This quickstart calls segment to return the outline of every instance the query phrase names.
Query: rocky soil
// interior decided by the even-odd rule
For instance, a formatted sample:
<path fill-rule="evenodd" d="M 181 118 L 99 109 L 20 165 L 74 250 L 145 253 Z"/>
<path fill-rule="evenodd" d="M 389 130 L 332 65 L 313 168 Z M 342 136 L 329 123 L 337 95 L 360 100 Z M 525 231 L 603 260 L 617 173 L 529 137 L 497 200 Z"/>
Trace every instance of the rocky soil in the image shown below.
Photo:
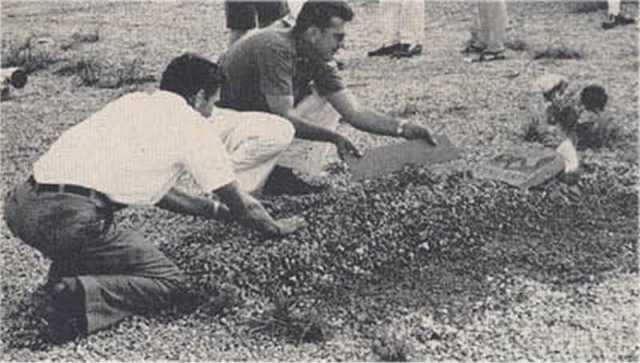
<path fill-rule="evenodd" d="M 638 178 L 637 147 L 638 27 L 629 26 L 604 32 L 599 28 L 605 12 L 576 12 L 578 4 L 557 2 L 510 2 L 510 40 L 525 42 L 527 50 L 508 52 L 506 61 L 469 65 L 458 52 L 468 33 L 472 4 L 460 2 L 427 2 L 426 51 L 422 57 L 400 60 L 365 58 L 366 51 L 378 46 L 377 2 L 353 1 L 357 16 L 349 30 L 347 49 L 340 55 L 348 67 L 343 73 L 349 84 L 365 84 L 352 90 L 364 102 L 380 110 L 404 116 L 445 133 L 463 150 L 463 160 L 428 169 L 411 166 L 382 179 L 352 185 L 343 165 L 335 164 L 326 182 L 332 187 L 315 195 L 265 198 L 268 208 L 277 216 L 303 215 L 310 227 L 284 239 L 266 239 L 244 229 L 152 209 L 129 209 L 117 214 L 118 228 L 139 228 L 184 269 L 190 283 L 181 305 L 175 309 L 132 318 L 107 331 L 58 346 L 47 344 L 39 334 L 45 327 L 39 313 L 43 300 L 41 288 L 49 262 L 13 237 L 5 226 L 1 226 L 2 361 L 69 360 L 325 360 L 638 361 Z M 150 3 L 36 2 L 2 1 L 3 56 L 13 43 L 33 34 L 47 39 L 46 57 L 56 61 L 30 75 L 29 84 L 2 105 L 2 193 L 29 175 L 32 162 L 65 130 L 122 93 L 156 86 L 152 83 L 102 87 L 134 62 L 139 79 L 157 77 L 170 58 L 186 48 L 214 58 L 225 46 L 221 2 Z M 560 73 L 578 82 L 600 82 L 610 93 L 609 113 L 619 131 L 615 138 L 600 148 L 580 150 L 584 168 L 579 183 L 570 186 L 556 179 L 526 192 L 497 182 L 473 180 L 469 168 L 509 147 L 524 143 L 521 128 L 529 83 L 542 72 Z M 80 86 L 80 79 L 58 70 L 88 58 L 107 70 L 107 82 Z M 530 63 L 536 50 L 552 46 L 568 46 L 584 54 L 581 60 L 542 59 Z M 342 131 L 366 149 L 395 140 L 363 134 L 345 126 Z M 98 32 L 99 40 L 75 44 L 73 34 Z M 193 183 L 186 177 L 181 184 L 190 189 Z M 637 15 L 637 4 L 624 9 Z"/>

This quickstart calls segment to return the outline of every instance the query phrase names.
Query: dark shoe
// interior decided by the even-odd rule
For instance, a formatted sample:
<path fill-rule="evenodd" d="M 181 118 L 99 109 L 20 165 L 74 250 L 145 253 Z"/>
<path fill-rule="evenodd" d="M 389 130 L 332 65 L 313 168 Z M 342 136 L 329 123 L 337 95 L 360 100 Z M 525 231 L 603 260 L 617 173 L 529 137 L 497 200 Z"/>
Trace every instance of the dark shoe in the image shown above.
<path fill-rule="evenodd" d="M 69 288 L 67 284 L 63 282 L 56 282 L 50 289 L 51 302 L 45 309 L 45 317 L 48 325 L 47 334 L 47 339 L 54 344 L 61 344 L 87 334 L 87 323 L 84 314 L 83 304 L 81 295 Z"/>
<path fill-rule="evenodd" d="M 487 62 L 506 59 L 506 56 L 504 55 L 504 51 L 492 52 L 483 51 L 477 58 L 471 60 L 472 63 L 483 62 Z"/>
<path fill-rule="evenodd" d="M 54 344 L 62 344 L 83 336 L 87 336 L 86 320 L 82 317 L 70 317 L 51 311 L 47 320 L 48 325 L 45 339 Z"/>
<path fill-rule="evenodd" d="M 410 49 L 410 53 L 414 56 L 416 56 L 422 54 L 423 49 L 421 44 L 416 44 Z"/>
<path fill-rule="evenodd" d="M 318 193 L 327 189 L 327 186 L 314 186 L 304 181 L 294 173 L 292 169 L 279 166 L 276 166 L 271 173 L 264 186 L 262 194 L 275 196 L 282 195 L 301 195 Z"/>
<path fill-rule="evenodd" d="M 479 53 L 483 52 L 486 47 L 485 46 L 481 46 L 474 42 L 469 41 L 465 44 L 465 48 L 461 51 L 462 54 Z"/>
<path fill-rule="evenodd" d="M 580 169 L 572 172 L 565 172 L 561 174 L 559 178 L 561 182 L 562 182 L 568 185 L 576 185 L 579 181 L 581 177 L 581 173 Z"/>
<path fill-rule="evenodd" d="M 616 23 L 619 25 L 627 25 L 635 23 L 635 20 L 629 17 L 621 16 L 623 15 L 620 15 L 616 16 Z"/>
<path fill-rule="evenodd" d="M 602 23 L 602 28 L 606 30 L 611 29 L 619 25 L 627 25 L 632 24 L 636 21 L 634 19 L 620 15 L 609 15 L 609 17 L 607 21 Z"/>
<path fill-rule="evenodd" d="M 610 15 L 607 21 L 602 23 L 602 27 L 605 31 L 606 30 L 613 28 L 617 25 L 616 18 L 616 16 Z"/>
<path fill-rule="evenodd" d="M 392 45 L 387 46 L 383 46 L 373 51 L 368 52 L 368 56 L 370 57 L 377 56 L 387 56 L 392 55 L 396 52 L 400 51 L 404 48 L 406 51 L 409 47 L 409 44 L 401 43 L 397 43 Z"/>
<path fill-rule="evenodd" d="M 402 46 L 400 47 L 391 54 L 391 58 L 406 58 L 411 57 L 413 56 L 410 51 L 410 45 L 408 44 L 402 44 Z"/>

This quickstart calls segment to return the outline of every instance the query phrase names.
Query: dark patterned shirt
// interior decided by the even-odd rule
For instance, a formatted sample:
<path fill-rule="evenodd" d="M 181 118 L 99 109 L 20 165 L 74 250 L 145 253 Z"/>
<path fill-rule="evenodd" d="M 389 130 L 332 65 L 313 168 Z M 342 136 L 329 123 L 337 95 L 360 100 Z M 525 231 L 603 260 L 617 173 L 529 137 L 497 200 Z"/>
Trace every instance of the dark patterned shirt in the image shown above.
<path fill-rule="evenodd" d="M 319 59 L 313 59 L 300 54 L 301 45 L 297 44 L 289 29 L 267 28 L 248 35 L 236 42 L 219 60 L 226 79 L 221 90 L 221 99 L 218 106 L 244 111 L 255 111 L 270 112 L 265 95 L 284 96 L 293 96 L 296 104 L 309 92 L 309 86 L 312 82 L 321 96 L 337 92 L 345 88 L 343 81 L 334 67 Z"/>

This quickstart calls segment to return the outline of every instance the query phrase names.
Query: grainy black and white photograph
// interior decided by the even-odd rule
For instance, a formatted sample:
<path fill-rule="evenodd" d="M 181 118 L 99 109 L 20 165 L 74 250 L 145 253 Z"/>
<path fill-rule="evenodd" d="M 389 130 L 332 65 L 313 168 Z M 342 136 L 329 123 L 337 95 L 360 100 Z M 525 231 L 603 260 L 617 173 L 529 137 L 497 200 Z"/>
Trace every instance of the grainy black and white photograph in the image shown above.
<path fill-rule="evenodd" d="M 1 16 L 1 270 L 0 360 L 8 362 L 280 361 L 469 362 L 638 362 L 640 358 L 640 286 L 638 276 L 638 99 L 640 18 L 638 1 L 394 0 L 301 0 L 263 1 L 217 0 L 1 0 Z"/>

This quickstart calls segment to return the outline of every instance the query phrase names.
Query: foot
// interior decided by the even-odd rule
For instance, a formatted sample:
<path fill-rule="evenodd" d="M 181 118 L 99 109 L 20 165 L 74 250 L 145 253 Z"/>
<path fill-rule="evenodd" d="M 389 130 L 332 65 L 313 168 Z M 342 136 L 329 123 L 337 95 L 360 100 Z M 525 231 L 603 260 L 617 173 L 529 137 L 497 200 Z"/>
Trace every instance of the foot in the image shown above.
<path fill-rule="evenodd" d="M 48 324 L 47 335 L 47 339 L 55 344 L 61 344 L 87 334 L 87 324 L 82 307 L 82 302 L 76 293 L 70 289 L 68 285 L 63 282 L 57 282 L 50 288 L 51 303 L 45 308 L 46 320 Z"/>
<path fill-rule="evenodd" d="M 608 19 L 607 21 L 602 23 L 602 28 L 606 30 L 611 29 L 619 25 L 628 25 L 634 23 L 635 21 L 634 19 L 620 15 L 609 15 Z"/>
<path fill-rule="evenodd" d="M 401 44 L 401 47 L 400 47 L 391 54 L 392 59 L 393 58 L 405 58 L 412 57 L 413 55 L 410 50 L 410 44 Z"/>
<path fill-rule="evenodd" d="M 567 172 L 562 173 L 559 178 L 560 178 L 560 181 L 568 185 L 576 185 L 579 181 L 581 177 L 581 173 L 579 169 L 575 171 Z"/>
<path fill-rule="evenodd" d="M 616 16 L 616 22 L 620 25 L 627 25 L 635 23 L 635 20 L 629 17 L 621 16 L 623 15 L 620 15 Z"/>
<path fill-rule="evenodd" d="M 468 41 L 465 45 L 465 46 L 461 52 L 461 53 L 465 54 L 474 53 L 479 53 L 483 52 L 486 48 L 486 46 L 480 43 L 473 41 Z"/>
<path fill-rule="evenodd" d="M 402 50 L 403 48 L 407 48 L 408 50 L 409 45 L 407 44 L 401 43 L 397 43 L 392 45 L 387 46 L 383 46 L 373 51 L 368 52 L 368 56 L 370 57 L 377 56 L 387 56 L 392 55 L 396 52 Z"/>
<path fill-rule="evenodd" d="M 471 60 L 472 63 L 479 62 L 487 62 L 506 59 L 506 56 L 504 55 L 504 51 L 484 51 L 476 58 Z"/>
<path fill-rule="evenodd" d="M 410 53 L 414 56 L 416 56 L 422 54 L 423 48 L 421 44 L 417 44 L 412 47 L 411 46 Z"/>
<path fill-rule="evenodd" d="M 327 189 L 327 186 L 317 186 L 309 184 L 293 173 L 292 169 L 279 166 L 276 166 L 273 170 L 268 178 L 262 191 L 262 195 L 270 195 L 274 196 L 283 195 L 301 195 L 317 193 L 321 192 Z"/>

